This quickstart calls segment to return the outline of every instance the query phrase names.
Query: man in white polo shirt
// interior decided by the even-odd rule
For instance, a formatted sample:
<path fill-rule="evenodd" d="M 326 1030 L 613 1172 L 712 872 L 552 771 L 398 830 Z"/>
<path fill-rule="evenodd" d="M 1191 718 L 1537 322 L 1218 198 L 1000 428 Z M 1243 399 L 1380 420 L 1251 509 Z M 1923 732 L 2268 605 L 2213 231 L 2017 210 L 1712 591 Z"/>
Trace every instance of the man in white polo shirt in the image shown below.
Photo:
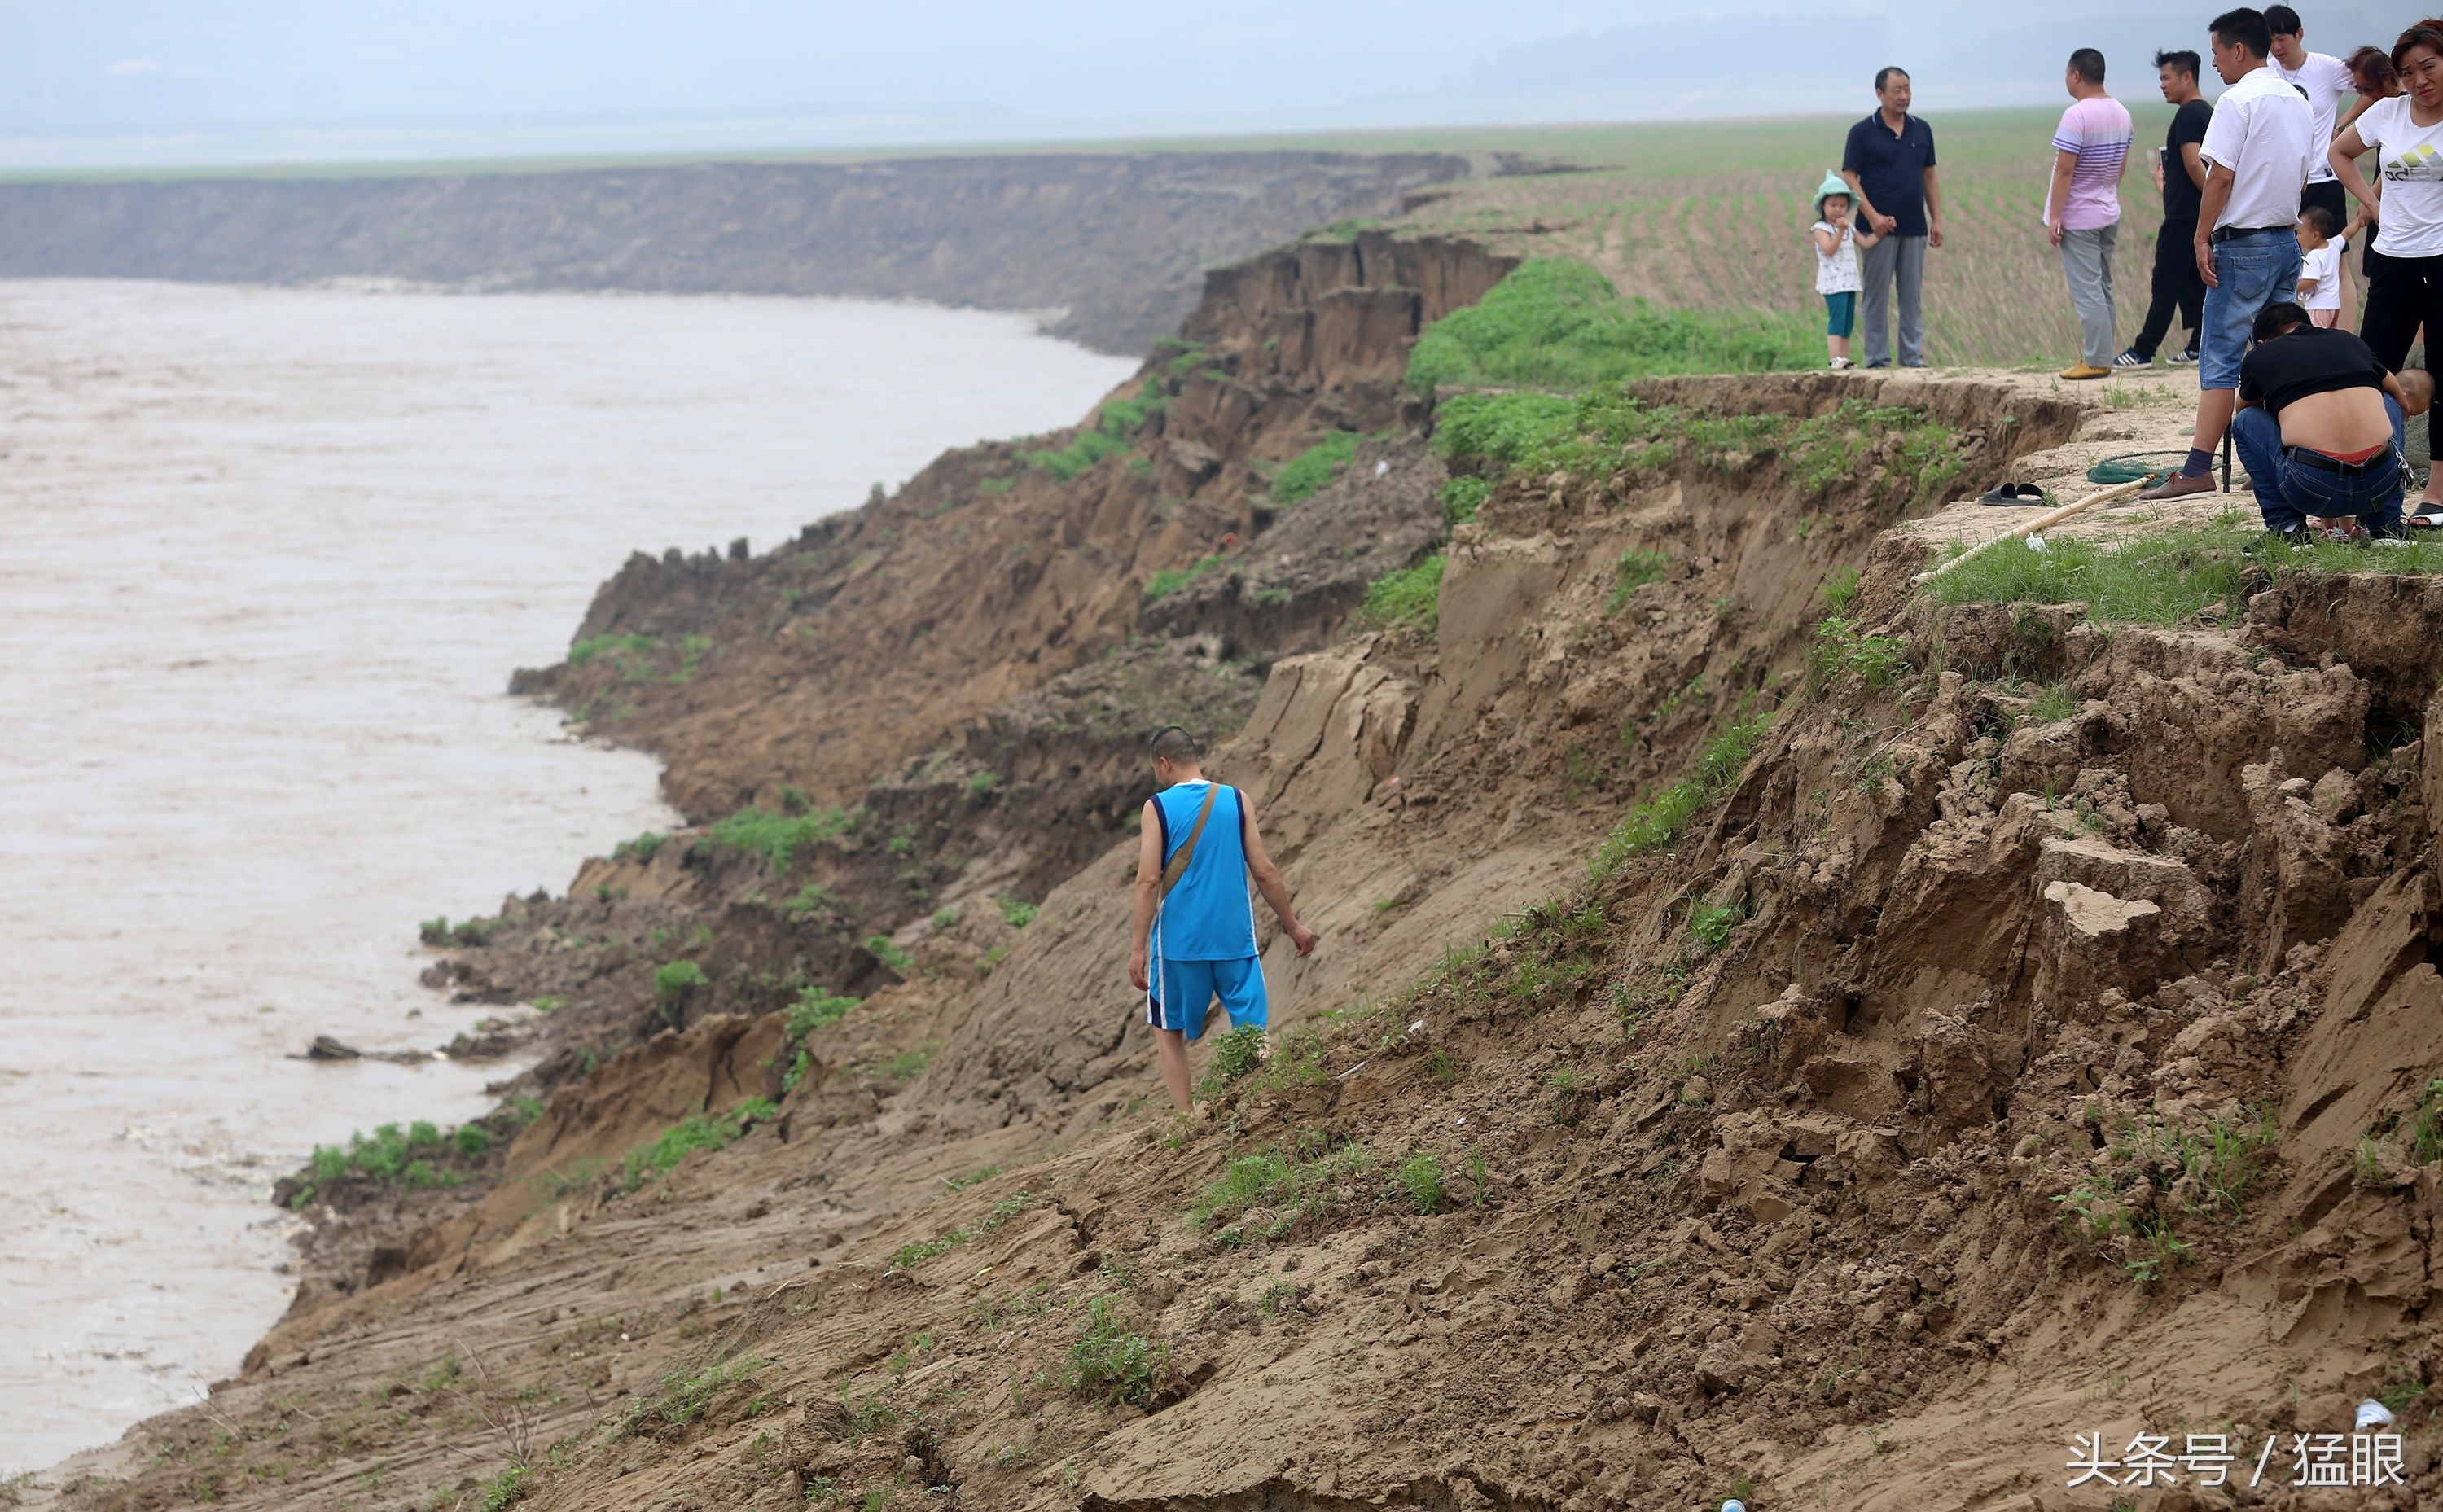
<path fill-rule="evenodd" d="M 2207 289 L 2201 317 L 2198 403 L 2192 447 L 2180 471 L 2140 497 L 2157 501 L 2216 491 L 2211 465 L 2231 423 L 2251 327 L 2258 313 L 2270 301 L 2291 299 L 2302 257 L 2295 228 L 2314 147 L 2314 117 L 2305 97 L 2267 67 L 2271 36 L 2264 15 L 2250 8 L 2225 12 L 2211 24 L 2213 66 L 2229 88 L 2216 103 L 2199 155 L 2208 166 L 2194 249 Z"/>
<path fill-rule="evenodd" d="M 2347 198 L 2327 159 L 2340 97 L 2356 92 L 2356 85 L 2347 65 L 2335 56 L 2305 49 L 2303 22 L 2293 8 L 2278 4 L 2267 8 L 2264 13 L 2270 38 L 2268 66 L 2276 76 L 2299 88 L 2305 96 L 2313 116 L 2314 152 L 2301 208 L 2320 208 L 2331 215 L 2336 228 L 2348 226 Z"/>

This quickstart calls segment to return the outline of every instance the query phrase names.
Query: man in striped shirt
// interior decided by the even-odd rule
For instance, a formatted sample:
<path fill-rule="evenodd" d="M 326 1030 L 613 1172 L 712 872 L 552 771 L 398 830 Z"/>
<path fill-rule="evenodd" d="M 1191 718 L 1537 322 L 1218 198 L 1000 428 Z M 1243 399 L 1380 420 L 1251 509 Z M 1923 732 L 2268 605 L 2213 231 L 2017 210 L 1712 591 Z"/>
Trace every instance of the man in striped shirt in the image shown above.
<path fill-rule="evenodd" d="M 2068 58 L 2064 82 L 2074 102 L 2065 112 L 2053 139 L 2055 159 L 2045 216 L 2048 239 L 2059 249 L 2071 300 L 2079 317 L 2082 346 L 2081 360 L 2061 373 L 2065 379 L 2085 380 L 2107 377 L 2116 351 L 2112 260 L 2121 210 L 2118 192 L 2135 130 L 2127 110 L 2104 91 L 2105 61 L 2099 50 L 2082 47 Z"/>

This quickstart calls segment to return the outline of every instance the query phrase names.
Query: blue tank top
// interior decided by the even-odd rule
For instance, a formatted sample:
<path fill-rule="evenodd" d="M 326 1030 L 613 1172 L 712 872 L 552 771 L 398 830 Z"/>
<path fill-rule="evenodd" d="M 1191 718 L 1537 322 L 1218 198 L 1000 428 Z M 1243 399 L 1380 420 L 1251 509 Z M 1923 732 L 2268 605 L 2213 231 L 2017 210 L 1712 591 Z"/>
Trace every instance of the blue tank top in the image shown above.
<path fill-rule="evenodd" d="M 1185 874 L 1159 908 L 1151 931 L 1150 954 L 1155 960 L 1229 960 L 1256 956 L 1258 952 L 1245 854 L 1243 809 L 1237 790 L 1221 786 Z M 1200 779 L 1177 783 L 1153 796 L 1163 829 L 1163 855 L 1166 865 L 1190 834 L 1211 783 Z"/>

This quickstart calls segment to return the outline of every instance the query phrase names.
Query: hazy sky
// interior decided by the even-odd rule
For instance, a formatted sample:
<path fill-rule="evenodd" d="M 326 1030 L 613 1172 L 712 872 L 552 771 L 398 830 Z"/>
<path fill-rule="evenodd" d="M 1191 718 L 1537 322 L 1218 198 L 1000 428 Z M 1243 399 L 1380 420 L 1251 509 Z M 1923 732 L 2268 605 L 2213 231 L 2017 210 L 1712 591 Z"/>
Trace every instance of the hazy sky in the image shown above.
<path fill-rule="evenodd" d="M 2052 100 L 2067 48 L 2092 44 L 2121 57 L 2157 46 L 2199 46 L 2212 5 L 2065 0 L 2039 12 L 1921 0 L 1588 3 L 1584 0 L 1253 0 L 1187 5 L 1152 0 L 908 0 L 841 4 L 736 0 L 0 0 L 0 166 L 812 145 L 1800 111 L 1864 106 L 1874 59 L 1908 63 L 1927 109 Z M 2389 38 L 2407 9 L 2356 4 L 2303 8 L 2311 46 Z"/>

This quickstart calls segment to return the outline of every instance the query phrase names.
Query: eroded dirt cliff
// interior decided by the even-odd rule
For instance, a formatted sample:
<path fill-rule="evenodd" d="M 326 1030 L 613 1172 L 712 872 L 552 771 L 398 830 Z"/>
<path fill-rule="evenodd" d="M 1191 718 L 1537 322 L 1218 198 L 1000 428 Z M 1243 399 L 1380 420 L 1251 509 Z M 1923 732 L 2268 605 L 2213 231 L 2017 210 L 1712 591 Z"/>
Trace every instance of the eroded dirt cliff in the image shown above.
<path fill-rule="evenodd" d="M 1911 522 L 2119 420 L 2014 382 L 1852 374 L 1652 382 L 1629 394 L 1647 441 L 1552 472 L 1485 467 L 1395 383 L 1415 323 L 1498 278 L 1498 264 L 1363 240 L 1217 277 L 1199 323 L 1104 407 L 1102 456 L 1065 479 L 1025 452 L 1075 454 L 1079 432 L 948 457 L 903 491 L 764 558 L 640 561 L 606 589 L 584 630 L 596 653 L 527 683 L 668 754 L 695 827 L 590 863 L 567 898 L 515 901 L 435 969 L 463 991 L 524 1003 L 505 1032 L 555 1049 L 431 1189 L 309 1170 L 283 1189 L 318 1225 L 309 1284 L 238 1378 L 74 1468 L 67 1505 L 643 1508 L 1682 1508 L 2195 1507 L 2197 1486 L 2066 1487 L 2074 1434 L 2221 1434 L 2248 1461 L 2272 1436 L 2274 1472 L 2237 1505 L 2415 1507 L 2443 1498 L 2422 1392 L 2442 1361 L 2425 1314 L 2443 1142 L 2431 735 L 2442 602 L 2430 579 L 2196 548 L 2228 592 L 2166 626 L 2106 621 L 2058 596 L 1938 605 L 1910 582 L 1929 556 Z M 1174 706 L 1235 733 L 1209 766 L 1247 792 L 1323 948 L 1301 961 L 1263 929 L 1281 1043 L 1264 1065 L 1205 1049 L 1201 1116 L 1168 1114 L 1124 974 L 1139 739 Z M 2291 1435 L 2344 1433 L 2364 1394 L 2401 1410 L 2401 1485 L 2332 1495 L 2289 1485 Z M 1342 434 L 1348 456 L 1313 494 L 1283 502 L 1277 467 Z M 1423 613 L 1350 610 L 1420 560 L 1440 571 Z M 1491 485 L 1472 519 L 1442 504 L 1453 469 Z M 869 742 L 828 736 L 827 709 L 852 709 Z"/>

